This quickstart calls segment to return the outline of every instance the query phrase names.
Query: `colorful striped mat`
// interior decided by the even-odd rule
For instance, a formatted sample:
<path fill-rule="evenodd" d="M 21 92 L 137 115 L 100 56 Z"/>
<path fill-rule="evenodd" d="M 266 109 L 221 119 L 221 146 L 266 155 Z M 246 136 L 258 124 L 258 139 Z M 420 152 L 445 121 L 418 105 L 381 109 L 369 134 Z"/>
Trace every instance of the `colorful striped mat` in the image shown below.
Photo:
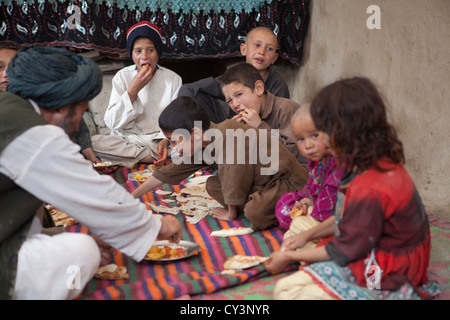
<path fill-rule="evenodd" d="M 184 215 L 178 213 L 177 217 L 183 226 L 183 240 L 194 241 L 202 247 L 200 255 L 173 263 L 157 263 L 146 261 L 138 263 L 119 252 L 111 263 L 127 267 L 130 279 L 113 281 L 91 279 L 79 299 L 116 300 L 127 300 L 198 299 L 217 300 L 272 299 L 271 292 L 277 280 L 286 275 L 285 273 L 274 276 L 268 274 L 263 267 L 255 267 L 242 272 L 231 275 L 221 275 L 223 263 L 227 258 L 235 254 L 259 255 L 268 256 L 271 252 L 279 249 L 282 241 L 283 234 L 282 230 L 277 228 L 244 236 L 227 238 L 217 238 L 209 236 L 212 231 L 227 228 L 243 226 L 249 226 L 248 220 L 242 216 L 232 222 L 221 221 L 208 217 L 197 224 L 193 225 L 187 222 Z M 429 278 L 438 281 L 441 286 L 441 295 L 439 299 L 446 300 L 450 299 L 450 253 L 448 249 L 450 244 L 450 223 L 429 213 L 431 229 L 432 249 L 429 270 Z M 132 171 L 122 167 L 111 169 L 109 174 L 120 184 L 130 192 L 138 186 L 138 182 L 128 180 L 128 174 Z M 152 202 L 158 205 L 168 205 L 160 201 L 155 191 L 141 197 L 143 202 Z M 160 189 L 179 192 L 187 181 L 175 186 L 164 185 Z M 67 231 L 74 232 L 88 233 L 87 228 L 81 225 L 68 227 Z M 210 170 L 204 170 L 202 174 L 209 175 L 215 173 Z M 144 170 L 147 167 L 143 165 L 133 171 Z M 297 267 L 293 266 L 286 272 L 294 271 Z"/>
<path fill-rule="evenodd" d="M 144 261 L 137 263 L 118 251 L 113 262 L 119 266 L 127 266 L 130 279 L 114 281 L 92 279 L 88 284 L 79 299 L 126 300 L 153 300 L 174 299 L 188 296 L 209 294 L 268 276 L 263 266 L 256 267 L 233 274 L 221 275 L 224 261 L 229 257 L 236 254 L 249 255 L 268 256 L 272 252 L 279 249 L 282 241 L 283 233 L 281 229 L 276 228 L 239 237 L 220 238 L 209 236 L 212 231 L 225 228 L 240 227 L 250 227 L 249 221 L 242 215 L 233 221 L 220 221 L 209 216 L 196 224 L 188 223 L 183 214 L 175 215 L 183 225 L 183 240 L 195 242 L 201 246 L 201 251 L 199 255 L 175 262 L 167 263 Z M 126 179 L 131 170 L 121 167 L 110 173 L 114 179 L 129 191 L 134 190 L 140 183 Z M 158 201 L 158 196 L 154 190 L 141 198 L 143 202 L 150 202 L 160 205 L 169 205 Z M 163 185 L 160 189 L 179 192 L 187 180 L 177 186 Z M 88 233 L 88 229 L 80 224 L 72 227 L 67 231 Z M 211 171 L 204 170 L 202 174 L 215 174 Z M 145 166 L 141 166 L 135 170 L 144 170 Z"/>

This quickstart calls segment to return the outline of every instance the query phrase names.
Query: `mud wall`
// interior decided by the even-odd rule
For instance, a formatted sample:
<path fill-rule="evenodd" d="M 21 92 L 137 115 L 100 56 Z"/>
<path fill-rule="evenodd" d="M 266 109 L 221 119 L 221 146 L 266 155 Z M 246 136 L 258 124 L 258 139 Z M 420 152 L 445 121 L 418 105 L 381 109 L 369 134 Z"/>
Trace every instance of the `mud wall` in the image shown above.
<path fill-rule="evenodd" d="M 398 130 L 405 147 L 407 162 L 406 166 L 413 178 L 428 209 L 437 215 L 450 215 L 450 0 L 431 0 L 427 1 L 413 0 L 311 0 L 311 22 L 305 45 L 304 58 L 301 66 L 295 67 L 283 64 L 275 66 L 286 78 L 291 89 L 292 98 L 300 103 L 312 97 L 321 87 L 341 78 L 355 76 L 366 76 L 373 80 L 381 90 L 389 106 L 390 120 Z M 367 10 L 372 4 L 380 8 L 379 12 Z"/>

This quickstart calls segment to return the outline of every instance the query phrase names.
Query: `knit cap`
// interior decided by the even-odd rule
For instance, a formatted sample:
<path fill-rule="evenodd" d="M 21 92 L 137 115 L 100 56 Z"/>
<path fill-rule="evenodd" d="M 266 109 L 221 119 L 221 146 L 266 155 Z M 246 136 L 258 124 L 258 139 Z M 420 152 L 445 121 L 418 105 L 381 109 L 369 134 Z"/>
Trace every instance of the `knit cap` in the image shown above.
<path fill-rule="evenodd" d="M 161 58 L 163 50 L 163 45 L 161 31 L 156 25 L 150 22 L 146 21 L 141 22 L 136 24 L 129 28 L 127 35 L 127 48 L 130 58 L 132 57 L 132 51 L 135 40 L 139 37 L 144 37 L 150 39 L 153 43 L 157 51 L 159 57 Z"/>

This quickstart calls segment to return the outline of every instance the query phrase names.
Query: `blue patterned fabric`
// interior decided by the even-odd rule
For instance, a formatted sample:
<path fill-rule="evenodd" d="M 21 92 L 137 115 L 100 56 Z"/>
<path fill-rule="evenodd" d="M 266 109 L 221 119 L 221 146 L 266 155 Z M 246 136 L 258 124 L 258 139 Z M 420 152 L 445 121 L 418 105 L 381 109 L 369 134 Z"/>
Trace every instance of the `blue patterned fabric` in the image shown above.
<path fill-rule="evenodd" d="M 156 9 L 157 2 L 140 3 L 136 10 L 137 2 L 122 0 L 109 0 L 105 2 L 98 0 L 73 0 L 69 1 L 53 0 L 0 0 L 0 40 L 12 40 L 24 45 L 61 46 L 79 49 L 94 50 L 110 55 L 127 54 L 126 43 L 126 32 L 132 25 L 145 20 L 153 23 L 161 29 L 164 48 L 163 58 L 173 59 L 190 58 L 229 58 L 241 56 L 240 46 L 248 32 L 258 26 L 265 26 L 273 30 L 279 41 L 279 56 L 297 65 L 301 64 L 304 40 L 310 21 L 309 0 L 261 1 L 263 0 L 223 0 L 161 1 L 166 7 Z M 185 11 L 188 7 L 178 8 L 177 4 L 193 7 L 191 11 Z M 167 10 L 168 4 L 174 7 Z M 200 7 L 193 8 L 197 2 Z"/>
<path fill-rule="evenodd" d="M 303 267 L 303 270 L 308 273 L 318 282 L 336 297 L 342 300 L 422 300 L 421 296 L 412 285 L 406 284 L 402 286 L 396 291 L 387 291 L 366 288 L 358 285 L 349 267 L 342 268 L 332 261 L 315 263 Z M 430 281 L 419 289 L 430 296 L 435 297 L 439 295 L 440 291 L 439 284 L 435 281 Z"/>
<path fill-rule="evenodd" d="M 226 13 L 243 11 L 250 14 L 253 10 L 258 11 L 265 3 L 270 4 L 273 0 L 187 0 L 105 0 L 86 0 L 85 2 L 89 4 L 97 4 L 101 5 L 105 2 L 108 7 L 113 7 L 115 6 L 120 9 L 128 8 L 129 9 L 137 9 L 143 11 L 149 9 L 153 12 L 158 11 L 167 12 L 170 10 L 175 13 L 180 12 L 188 13 L 191 12 L 197 14 L 202 11 L 207 12 L 211 11 L 220 12 L 222 11 Z M 46 1 L 40 0 L 1 0 L 0 4 L 5 3 L 3 4 L 9 5 L 16 2 L 20 7 L 24 4 L 43 3 Z M 51 4 L 58 2 L 63 3 L 68 1 L 60 0 L 47 0 Z"/>

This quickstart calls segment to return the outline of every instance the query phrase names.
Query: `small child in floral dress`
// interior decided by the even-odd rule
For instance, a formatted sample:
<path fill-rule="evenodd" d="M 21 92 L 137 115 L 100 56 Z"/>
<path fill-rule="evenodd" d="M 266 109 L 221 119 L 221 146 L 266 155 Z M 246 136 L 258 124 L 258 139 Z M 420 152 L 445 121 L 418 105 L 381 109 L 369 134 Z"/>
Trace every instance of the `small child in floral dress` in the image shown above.
<path fill-rule="evenodd" d="M 291 123 L 292 130 L 297 141 L 297 146 L 299 150 L 308 160 L 308 164 L 309 178 L 306 185 L 299 191 L 284 194 L 277 203 L 276 210 L 276 216 L 281 227 L 287 231 L 284 238 L 287 238 L 293 234 L 297 234 L 302 231 L 313 227 L 332 216 L 339 184 L 343 171 L 338 169 L 336 159 L 331 155 L 329 145 L 323 138 L 323 134 L 316 129 L 310 114 L 310 104 L 305 104 L 295 113 Z M 300 216 L 295 216 L 295 212 L 299 212 Z M 315 245 L 314 242 L 309 245 Z"/>

